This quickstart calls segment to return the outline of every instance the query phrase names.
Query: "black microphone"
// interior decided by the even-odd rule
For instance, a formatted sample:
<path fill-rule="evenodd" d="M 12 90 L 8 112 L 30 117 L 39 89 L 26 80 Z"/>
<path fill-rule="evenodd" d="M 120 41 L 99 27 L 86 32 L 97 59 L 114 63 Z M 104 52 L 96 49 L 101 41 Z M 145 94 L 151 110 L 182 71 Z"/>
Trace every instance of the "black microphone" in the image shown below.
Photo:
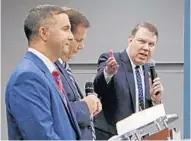
<path fill-rule="evenodd" d="M 94 92 L 94 87 L 92 82 L 86 82 L 85 85 L 85 92 L 87 97 L 89 94 L 93 94 Z"/>
<path fill-rule="evenodd" d="M 151 59 L 151 60 L 148 61 L 148 63 L 150 70 L 150 75 L 152 83 L 153 84 L 154 79 L 157 78 L 158 75 L 157 74 L 155 68 L 155 61 Z M 158 95 L 160 93 L 158 92 L 154 95 Z"/>
<path fill-rule="evenodd" d="M 153 60 L 149 60 L 148 63 L 148 65 L 150 69 L 150 76 L 153 84 L 153 80 L 156 78 L 157 78 L 158 75 L 157 74 L 155 68 L 155 61 Z"/>
<path fill-rule="evenodd" d="M 86 96 L 93 94 L 95 95 L 94 92 L 94 87 L 92 82 L 86 82 L 85 85 L 85 90 Z M 93 122 L 93 115 L 91 115 L 91 118 Z"/>

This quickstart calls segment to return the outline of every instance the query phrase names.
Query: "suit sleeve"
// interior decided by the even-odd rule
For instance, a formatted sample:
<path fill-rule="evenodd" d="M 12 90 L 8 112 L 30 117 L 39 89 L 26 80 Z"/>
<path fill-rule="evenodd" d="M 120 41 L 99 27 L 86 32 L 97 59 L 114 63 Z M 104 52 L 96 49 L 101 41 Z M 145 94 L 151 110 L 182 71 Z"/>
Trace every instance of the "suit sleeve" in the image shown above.
<path fill-rule="evenodd" d="M 89 125 L 90 123 L 90 113 L 89 109 L 87 105 L 84 101 L 76 101 L 74 102 L 70 102 L 71 105 L 75 114 L 76 118 L 78 122 L 78 124 L 83 124 L 85 123 Z"/>
<path fill-rule="evenodd" d="M 104 73 L 104 69 L 106 65 L 106 62 L 109 57 L 109 54 L 107 53 L 105 53 L 101 55 L 98 60 L 98 64 L 97 75 L 95 76 L 94 83 L 94 89 L 96 93 L 97 93 L 99 97 L 102 97 L 102 95 L 107 93 L 107 89 L 112 82 L 112 78 L 113 79 L 112 77 L 110 81 L 108 85 L 105 79 Z"/>
<path fill-rule="evenodd" d="M 11 113 L 14 117 L 19 126 L 21 133 L 25 139 L 32 140 L 60 140 L 59 136 L 55 133 L 53 126 L 53 120 L 51 114 L 51 105 L 50 100 L 49 89 L 48 87 L 41 78 L 34 73 L 32 73 L 26 72 L 28 73 L 23 73 L 20 75 L 18 77 L 15 84 L 12 89 L 9 93 L 9 101 L 10 111 Z"/>

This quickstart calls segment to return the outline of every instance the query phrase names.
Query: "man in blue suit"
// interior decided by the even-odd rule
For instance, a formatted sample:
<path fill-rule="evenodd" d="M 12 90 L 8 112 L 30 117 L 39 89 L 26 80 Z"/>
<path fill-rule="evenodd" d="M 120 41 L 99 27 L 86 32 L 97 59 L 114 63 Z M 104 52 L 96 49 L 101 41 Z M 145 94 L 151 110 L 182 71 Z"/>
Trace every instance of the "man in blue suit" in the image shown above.
<path fill-rule="evenodd" d="M 128 47 L 123 52 L 113 53 L 111 50 L 109 53 L 105 53 L 101 55 L 98 61 L 98 72 L 95 78 L 94 83 L 95 92 L 97 93 L 101 100 L 103 107 L 103 111 L 96 117 L 95 122 L 96 133 L 97 139 L 102 140 L 106 140 L 112 136 L 117 134 L 116 127 L 116 123 L 121 120 L 129 116 L 134 113 L 149 107 L 153 105 L 161 102 L 161 98 L 163 87 L 161 83 L 159 78 L 154 79 L 153 84 L 149 84 L 149 69 L 146 63 L 152 57 L 155 50 L 158 38 L 158 32 L 155 26 L 149 23 L 141 23 L 136 26 L 132 31 L 131 35 L 128 40 Z M 123 126 L 128 126 L 127 124 Z"/>
<path fill-rule="evenodd" d="M 90 25 L 88 19 L 81 13 L 75 9 L 69 8 L 65 8 L 66 12 L 69 17 L 71 25 L 71 30 L 75 39 L 72 42 L 70 47 L 70 51 L 68 55 L 61 58 L 55 63 L 58 67 L 60 71 L 63 75 L 63 85 L 64 87 L 70 102 L 75 114 L 82 134 L 81 135 L 81 139 L 84 140 L 90 140 L 95 139 L 95 131 L 93 125 L 92 126 L 93 120 L 91 119 L 91 115 L 95 115 L 97 113 L 102 109 L 98 107 L 98 103 L 100 105 L 101 104 L 99 99 L 94 95 L 90 95 L 86 97 L 84 97 L 77 84 L 74 77 L 73 76 L 70 68 L 68 63 L 67 65 L 67 61 L 73 57 L 80 49 L 83 49 L 85 36 L 86 38 L 87 31 Z"/>
<path fill-rule="evenodd" d="M 8 128 L 8 136 L 10 140 L 73 140 L 80 139 L 80 135 L 81 135 L 75 116 L 67 98 L 64 88 L 60 80 L 61 75 L 53 63 L 64 54 L 67 55 L 69 51 L 70 44 L 73 39 L 73 36 L 71 32 L 71 26 L 68 17 L 63 8 L 52 5 L 41 5 L 31 9 L 24 22 L 24 28 L 29 47 L 24 57 L 12 74 L 9 80 L 6 91 L 6 105 Z"/>

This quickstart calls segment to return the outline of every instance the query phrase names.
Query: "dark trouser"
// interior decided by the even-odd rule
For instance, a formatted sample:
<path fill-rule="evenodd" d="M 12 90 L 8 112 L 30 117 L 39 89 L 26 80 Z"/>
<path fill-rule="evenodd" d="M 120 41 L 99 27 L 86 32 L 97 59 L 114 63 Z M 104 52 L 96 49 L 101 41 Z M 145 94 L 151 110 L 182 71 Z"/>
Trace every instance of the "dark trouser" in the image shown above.
<path fill-rule="evenodd" d="M 110 133 L 103 130 L 99 129 L 95 127 L 96 139 L 97 140 L 107 140 L 113 136 L 114 136 L 114 135 Z"/>

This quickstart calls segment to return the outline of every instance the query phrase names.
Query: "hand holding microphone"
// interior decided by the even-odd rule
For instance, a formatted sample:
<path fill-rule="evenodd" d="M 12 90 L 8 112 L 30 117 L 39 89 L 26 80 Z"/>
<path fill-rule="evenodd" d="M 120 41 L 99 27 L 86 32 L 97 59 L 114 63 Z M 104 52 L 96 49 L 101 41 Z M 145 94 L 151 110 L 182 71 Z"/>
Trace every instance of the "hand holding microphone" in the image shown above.
<path fill-rule="evenodd" d="M 102 105 L 99 99 L 98 97 L 97 99 L 97 94 L 94 93 L 93 83 L 91 82 L 86 82 L 85 87 L 86 98 L 85 96 L 82 100 L 83 102 L 84 100 L 87 104 L 91 114 L 94 116 L 98 114 L 102 109 Z"/>
<path fill-rule="evenodd" d="M 109 52 L 109 57 L 106 63 L 106 66 L 105 71 L 106 71 L 108 75 L 113 75 L 117 73 L 119 66 L 113 54 L 113 52 L 111 49 Z"/>
<path fill-rule="evenodd" d="M 154 104 L 158 104 L 161 103 L 162 96 L 163 90 L 163 86 L 161 82 L 160 83 L 160 79 L 157 74 L 155 70 L 155 62 L 154 60 L 150 60 L 148 63 L 150 70 L 150 79 L 151 77 L 150 84 L 150 90 L 152 101 L 156 103 Z"/>

